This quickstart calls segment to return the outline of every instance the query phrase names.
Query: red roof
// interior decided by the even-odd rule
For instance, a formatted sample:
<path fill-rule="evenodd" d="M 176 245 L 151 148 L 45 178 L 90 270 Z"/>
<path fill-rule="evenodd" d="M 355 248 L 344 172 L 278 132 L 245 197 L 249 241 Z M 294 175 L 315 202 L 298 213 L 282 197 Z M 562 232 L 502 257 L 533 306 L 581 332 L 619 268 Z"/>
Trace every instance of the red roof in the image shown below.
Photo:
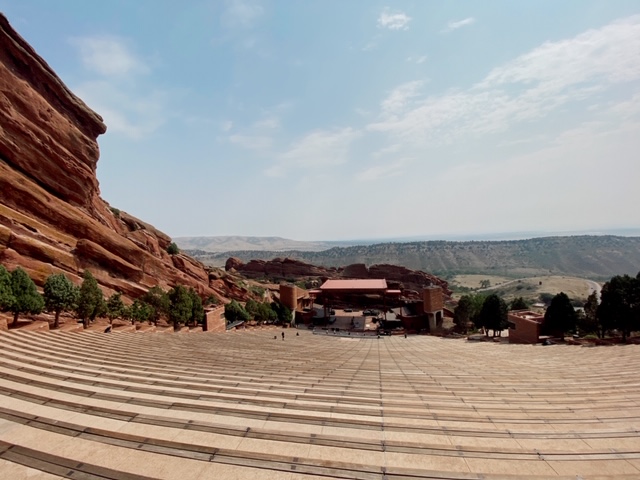
<path fill-rule="evenodd" d="M 324 282 L 320 289 L 324 291 L 333 290 L 387 290 L 387 284 L 385 279 L 361 279 L 335 280 L 331 279 Z"/>

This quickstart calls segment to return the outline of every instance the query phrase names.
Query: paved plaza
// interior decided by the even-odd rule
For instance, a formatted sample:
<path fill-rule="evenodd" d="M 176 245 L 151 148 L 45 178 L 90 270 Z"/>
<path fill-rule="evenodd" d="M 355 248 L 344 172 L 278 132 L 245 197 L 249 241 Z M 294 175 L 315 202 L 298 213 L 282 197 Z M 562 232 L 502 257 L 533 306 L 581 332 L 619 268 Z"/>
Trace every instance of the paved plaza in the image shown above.
<path fill-rule="evenodd" d="M 640 478 L 640 381 L 638 377 L 640 346 L 593 347 L 508 345 L 424 336 L 353 338 L 314 335 L 308 330 L 282 330 L 273 328 L 215 334 L 15 332 L 0 332 L 0 478 L 23 479 L 79 478 L 150 479 L 389 479 L 483 479 L 530 478 L 599 479 Z"/>

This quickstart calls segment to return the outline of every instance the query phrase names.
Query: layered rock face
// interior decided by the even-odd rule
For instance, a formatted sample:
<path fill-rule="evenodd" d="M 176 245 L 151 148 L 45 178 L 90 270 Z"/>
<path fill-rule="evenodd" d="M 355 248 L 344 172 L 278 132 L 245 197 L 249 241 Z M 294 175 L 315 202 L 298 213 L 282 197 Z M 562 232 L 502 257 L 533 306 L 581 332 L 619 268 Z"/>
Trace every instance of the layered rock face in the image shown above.
<path fill-rule="evenodd" d="M 155 285 L 166 287 L 178 284 L 193 286 L 203 295 L 215 294 L 210 287 L 208 274 L 203 265 L 185 255 L 170 256 L 166 251 L 170 237 L 144 222 L 123 212 L 113 211 L 100 195 L 96 169 L 99 153 L 97 137 L 106 131 L 102 118 L 90 109 L 66 87 L 47 64 L 12 28 L 5 17 L 0 13 L 0 263 L 11 269 L 21 265 L 38 285 L 42 285 L 48 274 L 62 272 L 78 283 L 84 269 L 90 270 L 106 291 L 119 291 L 133 299 Z"/>
<path fill-rule="evenodd" d="M 405 267 L 385 264 L 375 265 L 368 267 L 364 264 L 354 264 L 341 268 L 328 268 L 316 266 L 298 260 L 287 258 L 276 258 L 270 261 L 258 260 L 252 260 L 246 264 L 237 258 L 232 257 L 227 260 L 225 267 L 226 271 L 235 271 L 249 278 L 267 278 L 276 280 L 303 279 L 317 278 L 323 280 L 335 278 L 382 279 L 386 279 L 390 288 L 409 289 L 420 289 L 426 286 L 434 285 L 442 287 L 443 291 L 446 295 L 452 295 L 446 281 L 434 275 L 421 271 L 409 269 Z"/>

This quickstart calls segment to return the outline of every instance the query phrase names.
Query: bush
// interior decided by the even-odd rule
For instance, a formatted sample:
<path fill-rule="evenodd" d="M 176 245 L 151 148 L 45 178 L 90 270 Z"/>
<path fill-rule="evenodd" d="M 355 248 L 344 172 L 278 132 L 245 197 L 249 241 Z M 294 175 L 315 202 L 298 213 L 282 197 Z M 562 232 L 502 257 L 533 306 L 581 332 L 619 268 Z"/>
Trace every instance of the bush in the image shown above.
<path fill-rule="evenodd" d="M 176 243 L 175 242 L 171 242 L 168 246 L 167 249 L 167 253 L 171 255 L 175 255 L 179 253 L 179 249 Z"/>
<path fill-rule="evenodd" d="M 120 218 L 120 210 L 114 207 L 111 207 L 110 209 L 113 214 L 116 218 Z"/>

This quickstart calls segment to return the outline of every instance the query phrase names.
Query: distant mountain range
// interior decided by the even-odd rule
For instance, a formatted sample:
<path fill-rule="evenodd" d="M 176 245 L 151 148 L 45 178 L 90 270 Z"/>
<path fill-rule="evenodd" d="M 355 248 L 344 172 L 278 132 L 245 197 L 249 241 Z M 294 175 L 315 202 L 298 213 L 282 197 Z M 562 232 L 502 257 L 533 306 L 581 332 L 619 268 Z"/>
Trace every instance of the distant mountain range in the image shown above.
<path fill-rule="evenodd" d="M 597 279 L 605 279 L 618 274 L 636 275 L 640 269 L 640 237 L 630 237 L 607 235 L 581 235 L 577 236 L 545 237 L 520 240 L 482 241 L 464 241 L 460 242 L 444 241 L 394 242 L 330 248 L 322 251 L 280 250 L 260 251 L 256 249 L 221 252 L 208 252 L 201 249 L 184 249 L 191 255 L 208 265 L 221 266 L 231 255 L 247 262 L 253 258 L 267 260 L 277 257 L 288 257 L 325 267 L 350 265 L 354 263 L 375 264 L 389 263 L 446 277 L 455 274 L 470 273 L 516 276 L 555 275 L 569 275 Z M 280 246 L 285 246 L 287 242 L 280 242 Z"/>
<path fill-rule="evenodd" d="M 359 245 L 363 243 L 362 241 L 300 241 L 278 237 L 227 236 L 212 236 L 210 237 L 178 237 L 173 239 L 181 250 L 198 250 L 209 252 L 252 251 L 270 251 L 274 252 L 298 250 L 299 251 L 309 251 L 313 252 L 327 250 L 334 247 Z M 366 244 L 374 243 L 363 241 Z"/>

